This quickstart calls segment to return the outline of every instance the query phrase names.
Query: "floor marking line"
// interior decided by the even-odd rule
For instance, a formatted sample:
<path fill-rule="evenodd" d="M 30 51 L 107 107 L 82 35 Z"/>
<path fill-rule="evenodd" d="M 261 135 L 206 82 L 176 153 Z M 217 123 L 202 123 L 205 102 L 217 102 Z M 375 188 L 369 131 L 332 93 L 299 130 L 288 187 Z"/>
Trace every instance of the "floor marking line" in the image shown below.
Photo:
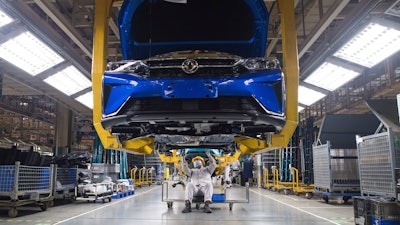
<path fill-rule="evenodd" d="M 303 210 L 300 208 L 293 206 L 289 204 L 273 198 L 268 196 L 268 195 L 263 194 L 255 191 L 253 190 L 249 190 L 254 193 L 270 199 L 277 202 L 290 207 L 300 211 L 308 214 L 318 218 L 329 222 L 338 225 L 342 225 L 340 224 L 335 222 L 324 217 L 319 216 L 310 212 Z"/>
<path fill-rule="evenodd" d="M 154 187 L 141 193 L 132 195 L 132 196 L 126 198 L 116 202 L 111 202 L 111 203 L 100 207 L 86 212 L 72 217 L 64 220 L 62 220 L 54 224 L 55 225 L 60 224 L 67 221 L 77 218 L 82 216 L 96 211 L 104 208 L 109 207 L 124 201 L 128 200 L 137 196 L 139 196 L 147 193 L 157 188 L 158 187 Z"/>
<path fill-rule="evenodd" d="M 283 196 L 285 197 L 295 201 L 298 201 L 298 199 L 288 196 Z"/>
<path fill-rule="evenodd" d="M 314 208 L 318 209 L 322 208 L 329 209 L 342 209 L 339 207 L 332 207 L 334 206 L 330 207 L 319 207 L 315 206 L 317 207 L 313 207 L 309 206 L 311 207 L 302 207 L 304 210 L 304 208 L 308 208 L 313 209 Z"/>

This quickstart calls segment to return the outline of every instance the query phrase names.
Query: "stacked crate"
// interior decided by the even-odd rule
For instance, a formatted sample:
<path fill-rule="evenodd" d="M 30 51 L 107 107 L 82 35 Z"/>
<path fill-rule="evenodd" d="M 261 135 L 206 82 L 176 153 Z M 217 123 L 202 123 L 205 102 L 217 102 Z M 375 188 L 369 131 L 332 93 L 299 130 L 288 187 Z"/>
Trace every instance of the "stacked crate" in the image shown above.
<path fill-rule="evenodd" d="M 372 224 L 377 225 L 400 225 L 400 203 L 392 201 L 388 201 L 380 199 L 377 199 L 372 201 L 372 216 L 371 220 Z"/>
<path fill-rule="evenodd" d="M 353 199 L 354 216 L 355 220 L 355 224 L 360 225 L 368 225 L 372 224 L 372 204 L 373 198 L 369 197 L 361 196 L 354 196 Z"/>

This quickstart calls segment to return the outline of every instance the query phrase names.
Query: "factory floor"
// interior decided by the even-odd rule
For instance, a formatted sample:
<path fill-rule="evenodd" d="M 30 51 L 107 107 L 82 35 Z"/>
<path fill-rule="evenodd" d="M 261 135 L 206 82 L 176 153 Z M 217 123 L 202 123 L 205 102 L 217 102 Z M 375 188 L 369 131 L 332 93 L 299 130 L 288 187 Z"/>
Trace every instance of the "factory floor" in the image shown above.
<path fill-rule="evenodd" d="M 175 189 L 163 190 L 162 185 L 152 185 L 134 189 L 136 194 L 118 199 L 114 199 L 110 202 L 103 203 L 99 201 L 93 202 L 82 201 L 66 204 L 55 203 L 55 205 L 42 212 L 38 207 L 18 207 L 18 217 L 14 218 L 8 217 L 6 208 L 0 208 L 0 224 L 45 225 L 49 224 L 72 225 L 95 225 L 99 224 L 118 225 L 133 224 L 138 225 L 167 224 L 176 225 L 199 224 L 236 225 L 248 224 L 301 225 L 327 225 L 331 224 L 344 225 L 354 224 L 354 218 L 352 202 L 345 203 L 340 199 L 330 199 L 328 204 L 318 196 L 308 199 L 303 195 L 286 195 L 261 188 L 249 187 L 249 203 L 240 202 L 247 199 L 245 188 L 240 186 L 234 186 L 227 190 L 226 199 L 235 199 L 240 203 L 234 203 L 231 211 L 228 203 L 215 203 L 211 204 L 212 214 L 206 214 L 200 209 L 196 209 L 194 204 L 191 213 L 184 214 L 180 212 L 184 207 L 184 203 L 180 201 L 174 201 L 171 208 L 167 208 L 167 203 L 162 201 L 162 193 L 166 198 L 166 193 L 169 193 L 168 198 L 175 197 L 172 192 L 184 193 L 183 188 L 178 185 Z M 239 195 L 236 199 L 233 195 Z"/>

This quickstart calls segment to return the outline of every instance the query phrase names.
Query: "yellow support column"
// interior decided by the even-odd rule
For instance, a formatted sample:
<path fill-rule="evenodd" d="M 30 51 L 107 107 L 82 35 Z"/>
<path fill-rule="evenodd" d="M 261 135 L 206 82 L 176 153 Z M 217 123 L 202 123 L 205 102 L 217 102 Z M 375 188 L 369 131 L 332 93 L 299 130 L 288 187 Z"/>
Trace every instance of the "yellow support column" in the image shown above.
<path fill-rule="evenodd" d="M 95 8 L 94 33 L 93 42 L 92 80 L 93 100 L 93 124 L 100 139 L 105 149 L 123 149 L 137 153 L 144 154 L 150 154 L 153 152 L 154 144 L 154 138 L 150 137 L 144 138 L 139 138 L 134 140 L 130 140 L 124 143 L 120 143 L 117 139 L 109 130 L 105 130 L 101 123 L 102 115 L 102 77 L 105 71 L 106 67 L 107 46 L 108 42 L 107 38 L 108 36 L 108 20 L 110 17 L 110 12 L 113 4 L 121 4 L 122 1 L 103 0 L 99 1 L 96 1 Z"/>
<path fill-rule="evenodd" d="M 240 151 L 244 154 L 259 153 L 280 148 L 287 146 L 298 124 L 298 96 L 299 74 L 298 52 L 297 45 L 296 25 L 294 6 L 294 0 L 277 0 L 278 8 L 280 14 L 282 31 L 283 68 L 285 77 L 286 97 L 286 123 L 282 130 L 277 134 L 272 134 L 269 140 L 262 140 L 246 137 L 238 137 L 234 140 L 238 143 Z"/>
<path fill-rule="evenodd" d="M 286 114 L 287 118 L 286 123 L 279 135 L 283 136 L 281 146 L 286 148 L 298 124 L 298 96 L 299 74 L 299 69 L 298 54 L 297 43 L 296 24 L 294 6 L 294 0 L 277 0 L 279 13 L 281 18 L 282 36 L 282 40 L 283 60 L 285 80 L 286 90 Z M 272 137 L 272 144 L 275 145 L 274 141 L 274 137 Z"/>
<path fill-rule="evenodd" d="M 116 149 L 121 147 L 117 140 L 115 136 L 112 135 L 110 131 L 104 129 L 101 124 L 102 112 L 102 77 L 104 72 L 106 68 L 106 52 L 108 40 L 107 41 L 108 33 L 108 20 L 110 16 L 110 12 L 112 5 L 112 0 L 103 0 L 99 1 L 96 1 L 95 6 L 94 34 L 93 37 L 93 50 L 92 73 L 93 106 L 93 124 L 100 139 L 105 149 L 110 149 L 108 148 Z"/>

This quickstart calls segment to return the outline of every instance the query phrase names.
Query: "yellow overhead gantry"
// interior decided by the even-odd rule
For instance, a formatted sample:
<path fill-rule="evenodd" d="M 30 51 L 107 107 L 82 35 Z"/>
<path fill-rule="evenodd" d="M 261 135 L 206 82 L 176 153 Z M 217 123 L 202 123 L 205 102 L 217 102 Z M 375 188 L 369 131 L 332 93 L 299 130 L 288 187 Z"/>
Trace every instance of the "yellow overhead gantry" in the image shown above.
<path fill-rule="evenodd" d="M 294 0 L 277 0 L 278 9 L 281 18 L 283 58 L 283 71 L 285 75 L 286 95 L 286 124 L 279 133 L 270 135 L 267 140 L 263 140 L 247 137 L 236 137 L 235 140 L 238 145 L 241 154 L 248 154 L 259 153 L 279 148 L 286 147 L 298 124 L 298 96 L 299 72 L 296 29 L 295 24 Z M 106 63 L 108 28 L 108 21 L 113 4 L 121 4 L 122 0 L 103 0 L 95 2 L 94 38 L 93 43 L 92 78 L 93 102 L 93 123 L 96 131 L 105 149 L 123 149 L 138 154 L 149 154 L 153 152 L 154 146 L 154 137 L 145 137 L 127 141 L 123 143 L 119 143 L 116 137 L 111 134 L 110 130 L 105 130 L 101 124 L 102 114 L 102 77 L 106 68 Z"/>

